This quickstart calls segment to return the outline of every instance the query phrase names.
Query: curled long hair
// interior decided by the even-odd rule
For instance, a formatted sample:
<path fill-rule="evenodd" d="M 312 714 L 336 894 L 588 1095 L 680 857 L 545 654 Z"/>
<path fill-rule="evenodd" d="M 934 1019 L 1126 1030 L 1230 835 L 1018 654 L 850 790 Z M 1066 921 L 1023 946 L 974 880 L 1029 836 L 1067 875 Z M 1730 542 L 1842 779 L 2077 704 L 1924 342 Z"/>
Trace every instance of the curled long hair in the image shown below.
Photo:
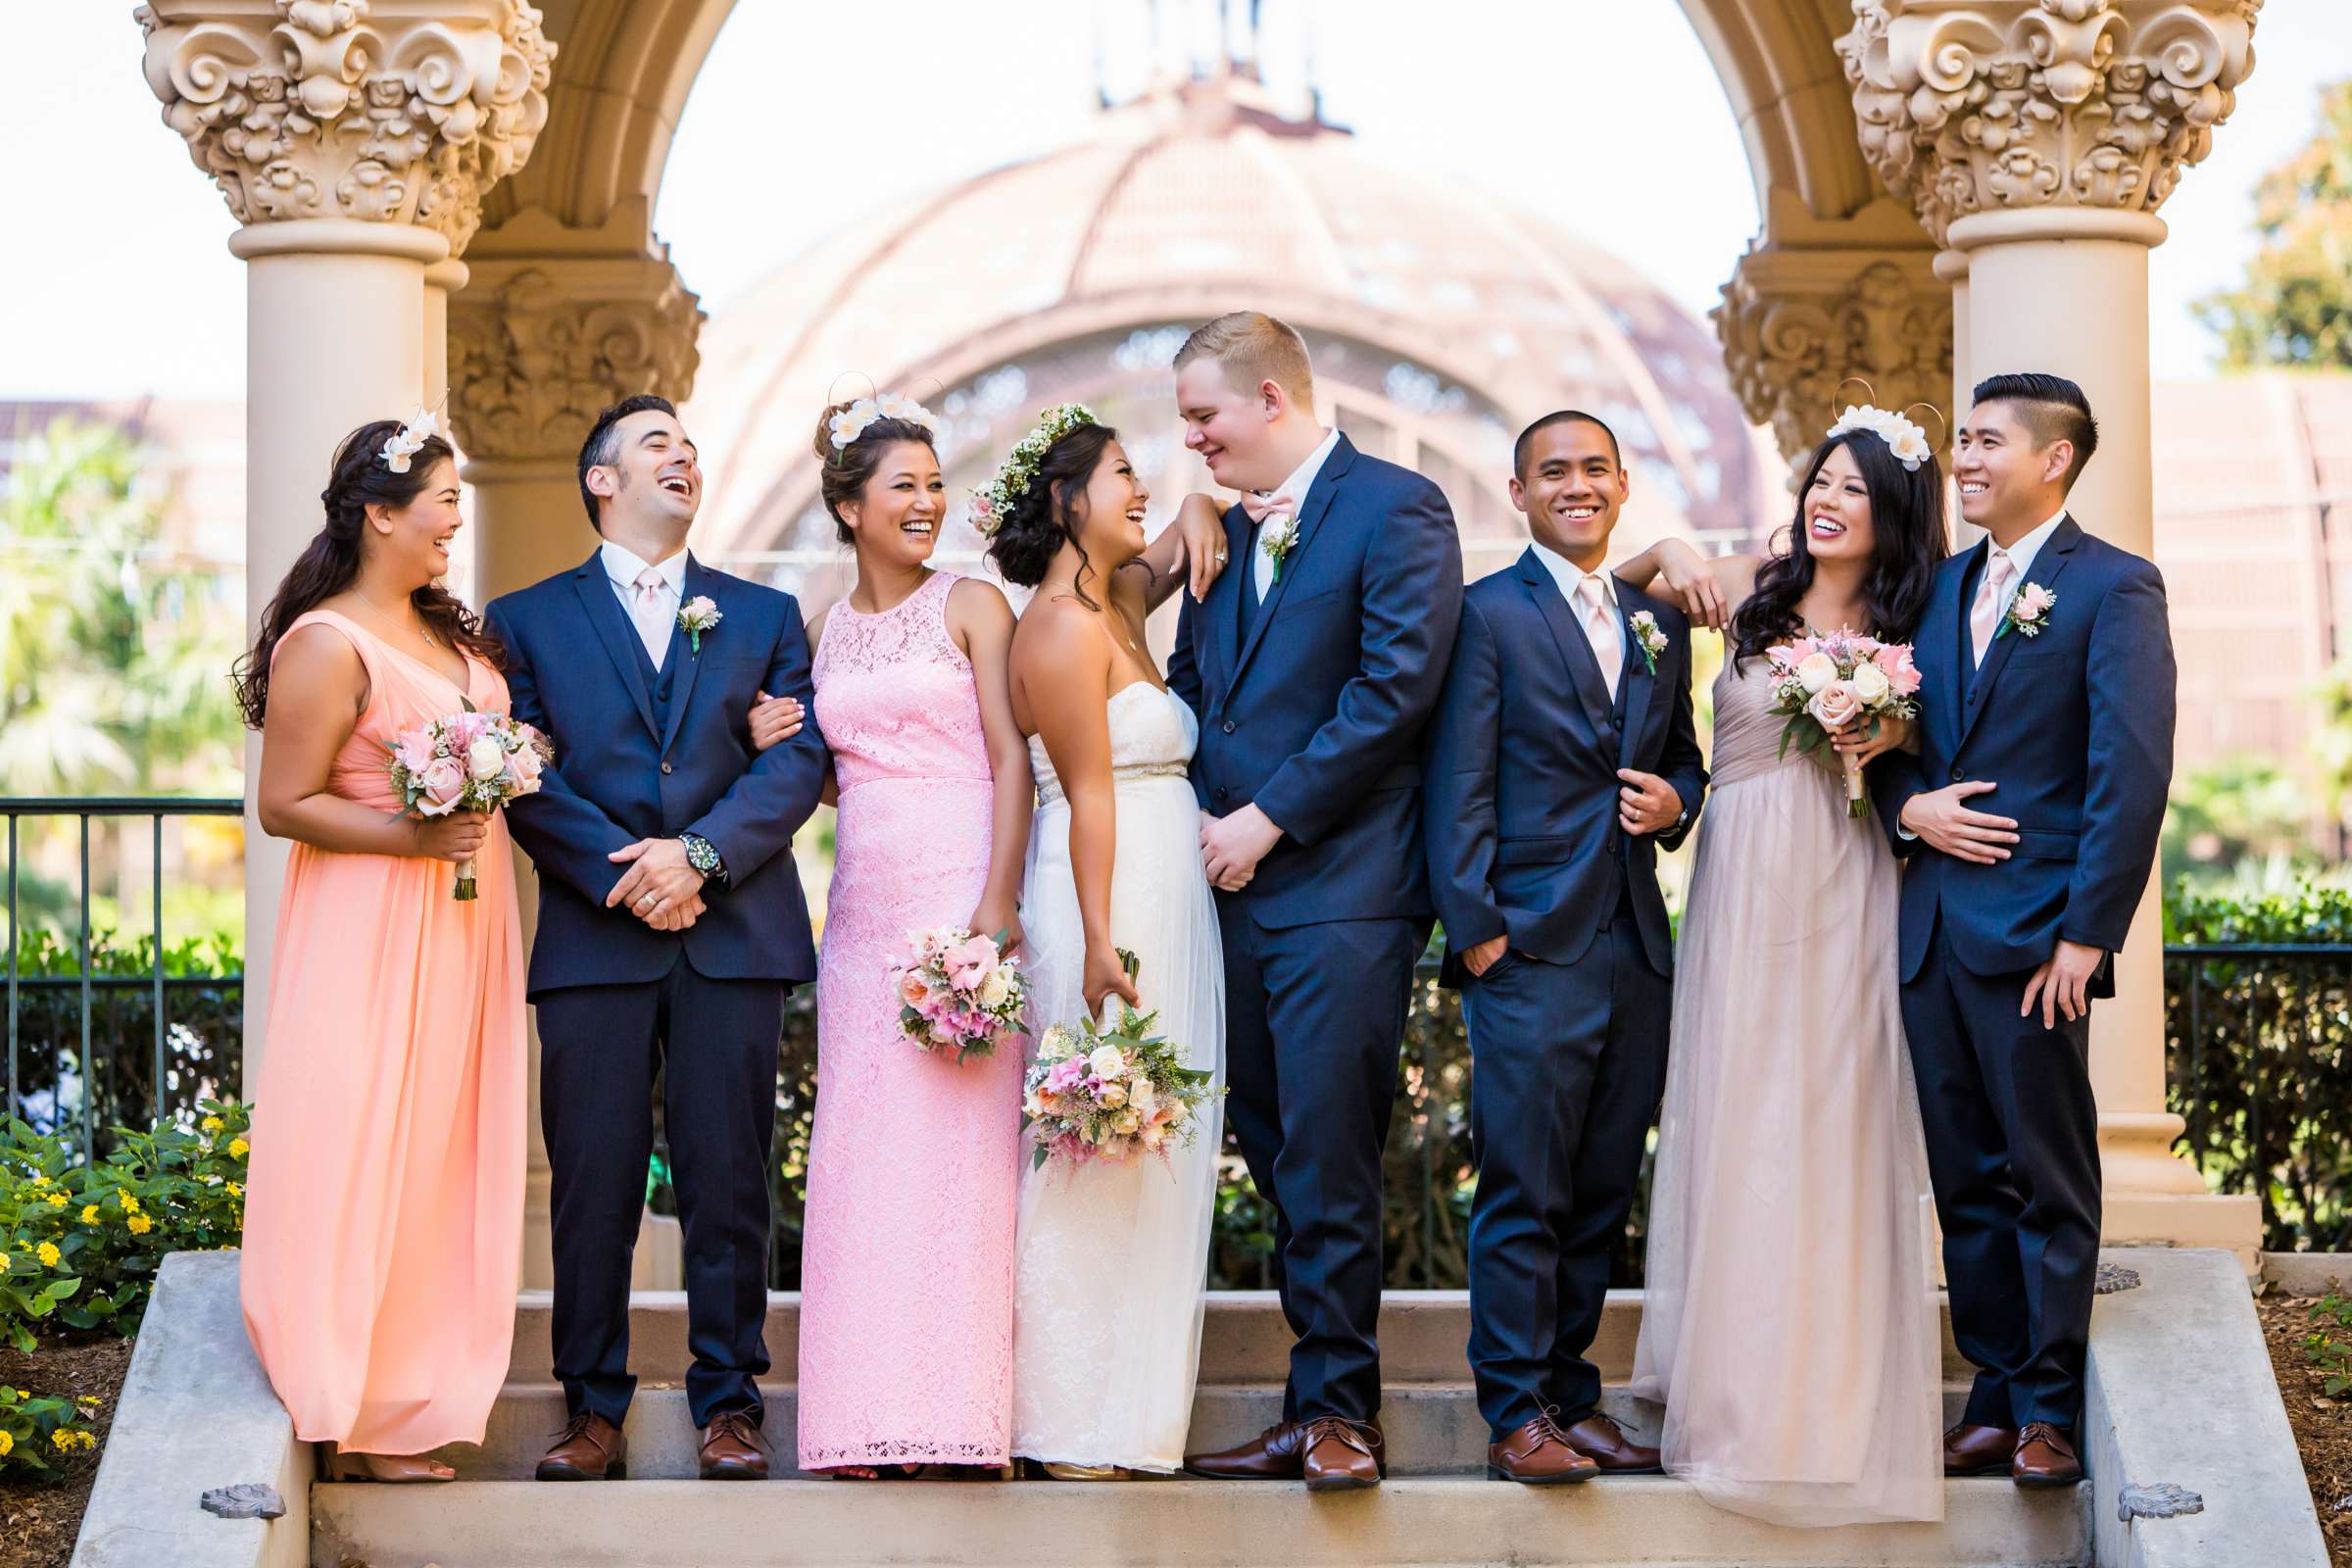
<path fill-rule="evenodd" d="M 395 473 L 381 461 L 380 448 L 404 426 L 390 419 L 366 423 L 346 436 L 336 451 L 328 484 L 320 496 L 325 521 L 285 575 L 261 617 L 257 641 L 231 670 L 236 700 L 248 728 L 262 729 L 266 720 L 271 661 L 280 641 L 302 615 L 352 585 L 361 570 L 368 505 L 404 508 L 423 492 L 438 464 L 455 456 L 449 443 L 436 434 L 413 454 L 407 472 Z M 416 589 L 410 598 L 434 640 L 503 669 L 505 650 L 483 630 L 473 612 L 436 581 Z"/>
<path fill-rule="evenodd" d="M 1102 608 L 1086 593 L 1087 580 L 1096 573 L 1080 537 L 1087 522 L 1084 496 L 1109 445 L 1119 438 L 1115 427 L 1088 422 L 1070 430 L 1050 446 L 1038 462 L 1035 478 L 1005 514 L 987 551 L 1006 581 L 1029 587 L 1039 585 L 1064 542 L 1078 549 L 1080 565 L 1073 586 L 1077 597 L 1090 611 Z"/>
<path fill-rule="evenodd" d="M 901 442 L 915 442 L 937 451 L 933 432 L 926 426 L 912 420 L 883 417 L 870 421 L 847 447 L 837 450 L 833 444 L 830 420 L 854 407 L 850 401 L 827 406 L 818 416 L 811 447 L 818 463 L 821 501 L 834 521 L 839 543 L 853 544 L 857 535 L 842 516 L 841 506 L 859 500 L 889 448 Z"/>
<path fill-rule="evenodd" d="M 1734 614 L 1727 636 L 1735 662 L 1762 656 L 1768 647 L 1804 630 L 1798 606 L 1815 579 L 1816 564 L 1810 552 L 1805 517 L 1809 493 L 1828 459 L 1840 445 L 1850 451 L 1870 500 L 1874 549 L 1862 595 L 1870 635 L 1890 642 L 1910 641 L 1928 605 L 1936 565 L 1948 554 L 1939 465 L 1932 455 L 1914 470 L 1906 469 L 1877 433 L 1859 428 L 1823 441 L 1804 471 L 1786 554 L 1772 554 L 1758 570 L 1752 592 Z"/>

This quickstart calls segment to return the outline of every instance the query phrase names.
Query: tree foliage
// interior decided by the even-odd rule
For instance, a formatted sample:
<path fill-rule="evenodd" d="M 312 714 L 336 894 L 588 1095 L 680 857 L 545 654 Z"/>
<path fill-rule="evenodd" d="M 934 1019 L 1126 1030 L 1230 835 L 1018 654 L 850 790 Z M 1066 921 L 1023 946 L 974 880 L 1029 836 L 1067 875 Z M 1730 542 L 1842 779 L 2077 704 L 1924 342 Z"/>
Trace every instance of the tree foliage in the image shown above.
<path fill-rule="evenodd" d="M 2352 369 L 2352 80 L 2322 89 L 2319 126 L 2311 141 L 2263 178 L 2257 188 L 2257 225 L 2263 244 L 2249 265 L 2244 286 L 2208 297 L 2195 307 L 2206 324 L 2222 338 L 2225 364 L 2233 368 L 2272 366 Z"/>

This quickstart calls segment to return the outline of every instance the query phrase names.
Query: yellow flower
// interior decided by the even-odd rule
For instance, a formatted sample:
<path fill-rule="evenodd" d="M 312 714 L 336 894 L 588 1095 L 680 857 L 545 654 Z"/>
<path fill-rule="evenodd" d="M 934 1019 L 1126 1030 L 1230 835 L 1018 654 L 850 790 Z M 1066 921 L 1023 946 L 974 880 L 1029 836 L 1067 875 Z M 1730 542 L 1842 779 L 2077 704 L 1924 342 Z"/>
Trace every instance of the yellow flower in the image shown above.
<path fill-rule="evenodd" d="M 61 1452 L 71 1451 L 74 1446 L 74 1434 L 63 1427 L 53 1430 L 52 1437 L 53 1446 Z"/>
<path fill-rule="evenodd" d="M 45 1188 L 51 1184 L 51 1180 L 46 1174 L 36 1174 L 32 1180 L 32 1185 L 36 1188 Z"/>
<path fill-rule="evenodd" d="M 68 1197 L 62 1193 L 52 1193 L 46 1196 L 46 1200 L 52 1207 L 61 1208 L 68 1206 L 69 1200 Z"/>
<path fill-rule="evenodd" d="M 241 1197 L 242 1191 L 240 1184 L 228 1181 L 225 1185 L 225 1192 L 233 1199 Z"/>
<path fill-rule="evenodd" d="M 0 1273 L 7 1273 L 13 1261 L 10 1255 L 4 1252 L 0 1252 Z"/>
<path fill-rule="evenodd" d="M 47 1267 L 55 1267 L 60 1260 L 61 1254 L 54 1243 L 44 1241 L 38 1246 L 37 1254 L 42 1264 Z"/>
<path fill-rule="evenodd" d="M 120 1197 L 122 1207 L 125 1213 L 134 1215 L 140 1212 L 140 1205 L 138 1200 L 126 1190 L 120 1190 Z"/>
<path fill-rule="evenodd" d="M 81 1222 L 85 1224 L 95 1224 L 99 1222 L 100 1216 L 100 1210 L 97 1204 L 92 1203 L 84 1206 L 80 1215 Z"/>
<path fill-rule="evenodd" d="M 14 1443 L 13 1437 L 4 1430 L 0 1430 L 0 1456 L 5 1456 L 13 1450 Z"/>
<path fill-rule="evenodd" d="M 202 1119 L 200 1125 L 202 1130 L 207 1133 L 217 1133 L 224 1129 L 224 1123 L 220 1117 L 213 1115 L 208 1115 Z"/>
<path fill-rule="evenodd" d="M 135 1235 L 145 1235 L 152 1229 L 152 1222 L 146 1215 L 134 1214 L 126 1221 L 130 1232 Z"/>
<path fill-rule="evenodd" d="M 242 1159 L 248 1154 L 250 1147 L 246 1139 L 241 1137 L 236 1139 L 229 1145 L 228 1152 L 232 1157 Z"/>
<path fill-rule="evenodd" d="M 87 1396 L 77 1396 L 76 1402 L 85 1405 L 95 1406 L 104 1403 L 102 1396 L 91 1395 Z"/>

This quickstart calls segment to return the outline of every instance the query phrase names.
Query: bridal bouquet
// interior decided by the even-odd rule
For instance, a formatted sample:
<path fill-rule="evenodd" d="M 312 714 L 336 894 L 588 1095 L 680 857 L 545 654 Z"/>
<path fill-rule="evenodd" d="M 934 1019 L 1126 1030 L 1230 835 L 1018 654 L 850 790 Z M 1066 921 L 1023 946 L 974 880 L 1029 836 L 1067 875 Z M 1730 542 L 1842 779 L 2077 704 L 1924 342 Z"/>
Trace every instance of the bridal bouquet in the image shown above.
<path fill-rule="evenodd" d="M 1804 636 L 1766 650 L 1774 701 L 1771 711 L 1788 716 L 1779 751 L 1784 758 L 1792 743 L 1806 756 L 1817 755 L 1830 744 L 1830 732 L 1865 716 L 1871 720 L 1868 734 L 1875 735 L 1882 718 L 1917 716 L 1920 679 L 1911 645 L 1884 643 L 1846 628 L 1836 632 Z M 1844 766 L 1849 816 L 1867 816 L 1860 766 L 1849 760 Z"/>
<path fill-rule="evenodd" d="M 1020 1034 L 1025 989 L 1014 958 L 1001 955 L 998 939 L 944 925 L 910 932 L 906 939 L 911 961 L 892 968 L 890 976 L 901 1004 L 900 1020 L 902 1031 L 923 1051 L 956 1051 L 958 1065 L 974 1054 L 986 1055 Z"/>
<path fill-rule="evenodd" d="M 1165 1156 L 1169 1146 L 1184 1147 L 1198 1134 L 1198 1108 L 1214 1094 L 1212 1072 L 1184 1066 L 1176 1047 L 1154 1033 L 1157 1011 L 1141 1014 L 1121 1002 L 1117 1023 L 1100 1029 L 1093 1019 L 1082 1019 L 1076 1029 L 1056 1023 L 1047 1031 L 1025 1079 L 1024 1125 L 1032 1143 L 1032 1169 L 1057 1156 L 1073 1167 L 1094 1160 L 1127 1162 L 1146 1151 Z M 1131 954 L 1120 952 L 1131 979 L 1139 967 Z"/>
<path fill-rule="evenodd" d="M 552 748 L 538 729 L 505 715 L 467 710 L 434 719 L 399 734 L 389 749 L 391 786 L 405 808 L 422 817 L 435 817 L 461 810 L 493 812 L 514 799 L 539 791 L 541 770 L 554 760 Z M 470 859 L 459 863 L 452 897 L 461 902 L 478 898 L 474 864 Z"/>

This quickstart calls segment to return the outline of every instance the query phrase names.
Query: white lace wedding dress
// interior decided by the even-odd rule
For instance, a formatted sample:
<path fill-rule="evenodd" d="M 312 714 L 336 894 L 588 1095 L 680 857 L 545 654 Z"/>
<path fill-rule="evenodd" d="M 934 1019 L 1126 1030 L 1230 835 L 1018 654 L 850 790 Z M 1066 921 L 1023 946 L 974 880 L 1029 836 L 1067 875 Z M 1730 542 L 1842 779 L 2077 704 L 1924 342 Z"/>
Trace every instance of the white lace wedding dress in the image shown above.
<path fill-rule="evenodd" d="M 1149 1471 L 1180 1469 L 1194 1395 L 1222 1117 L 1212 1100 L 1190 1147 L 1127 1163 L 1027 1168 L 1027 1146 L 1019 1203 L 1013 1357 L 1012 1452 L 1038 1460 Z M 1146 681 L 1113 693 L 1107 711 L 1115 786 L 1116 822 L 1111 904 L 1112 939 L 1142 961 L 1136 984 L 1145 1009 L 1159 1009 L 1159 1032 L 1224 1086 L 1224 979 L 1215 906 L 1200 861 L 1198 804 L 1185 772 L 1198 738 L 1197 721 L 1182 700 Z M 1034 1030 L 1081 1019 L 1084 942 L 1068 850 L 1069 810 L 1042 743 L 1030 740 L 1041 803 L 1033 826 L 1022 906 Z"/>

